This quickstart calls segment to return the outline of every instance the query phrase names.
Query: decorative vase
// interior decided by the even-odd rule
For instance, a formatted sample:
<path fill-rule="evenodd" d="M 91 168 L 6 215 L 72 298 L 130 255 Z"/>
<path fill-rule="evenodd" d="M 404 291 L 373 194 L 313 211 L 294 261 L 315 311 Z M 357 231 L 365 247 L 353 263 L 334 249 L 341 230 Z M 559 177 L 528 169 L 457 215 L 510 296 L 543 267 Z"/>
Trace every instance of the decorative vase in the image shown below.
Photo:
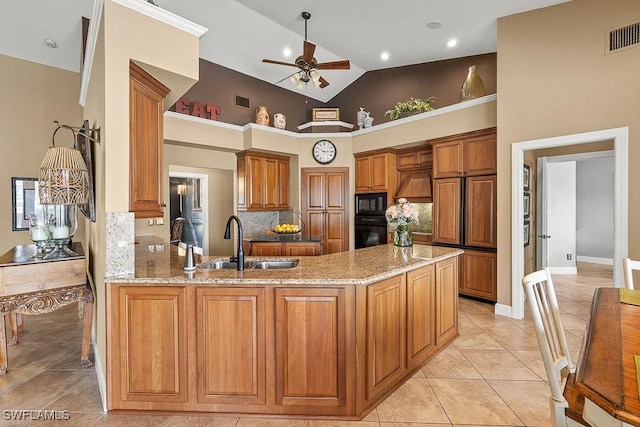
<path fill-rule="evenodd" d="M 358 112 L 357 113 L 357 124 L 361 130 L 364 126 L 365 122 L 364 121 L 366 116 L 367 118 L 368 114 L 368 113 L 364 111 L 364 107 L 360 107 L 360 111 Z"/>
<path fill-rule="evenodd" d="M 255 115 L 256 123 L 265 126 L 269 126 L 269 115 L 267 109 L 267 107 L 263 106 L 261 106 L 256 109 L 256 117 Z"/>
<path fill-rule="evenodd" d="M 460 100 L 463 101 L 485 96 L 485 91 L 483 83 L 480 77 L 476 71 L 476 65 L 469 67 L 468 73 L 462 87 Z"/>
<path fill-rule="evenodd" d="M 367 115 L 364 119 L 364 128 L 368 128 L 371 127 L 374 120 L 374 118 L 373 118 L 368 115 L 370 113 L 367 113 Z"/>
<path fill-rule="evenodd" d="M 412 233 L 409 229 L 409 225 L 398 225 L 394 232 L 393 243 L 395 246 L 406 247 L 413 245 L 413 240 Z"/>
<path fill-rule="evenodd" d="M 278 129 L 285 129 L 286 125 L 286 118 L 284 114 L 280 113 L 276 113 L 274 116 L 274 127 Z"/>

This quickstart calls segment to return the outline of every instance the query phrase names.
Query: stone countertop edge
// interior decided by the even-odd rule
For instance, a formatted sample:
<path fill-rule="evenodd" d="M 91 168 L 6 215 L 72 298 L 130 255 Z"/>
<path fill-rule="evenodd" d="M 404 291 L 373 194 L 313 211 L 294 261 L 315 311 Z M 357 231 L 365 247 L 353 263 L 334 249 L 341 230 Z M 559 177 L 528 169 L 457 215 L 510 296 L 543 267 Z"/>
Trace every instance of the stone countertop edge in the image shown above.
<path fill-rule="evenodd" d="M 205 261 L 228 260 L 230 256 L 196 256 L 197 270 L 189 273 L 183 270 L 184 256 L 179 254 L 177 246 L 151 238 L 137 237 L 136 242 L 136 266 L 134 274 L 106 277 L 105 283 L 152 285 L 164 284 L 181 285 L 187 284 L 210 285 L 313 285 L 319 286 L 334 285 L 366 285 L 462 254 L 462 249 L 415 244 L 411 247 L 403 248 L 388 244 L 326 255 L 302 257 L 246 257 L 245 261 L 280 260 L 295 258 L 299 260 L 299 265 L 290 269 L 252 269 L 241 271 L 233 269 L 204 269 L 200 267 Z"/>

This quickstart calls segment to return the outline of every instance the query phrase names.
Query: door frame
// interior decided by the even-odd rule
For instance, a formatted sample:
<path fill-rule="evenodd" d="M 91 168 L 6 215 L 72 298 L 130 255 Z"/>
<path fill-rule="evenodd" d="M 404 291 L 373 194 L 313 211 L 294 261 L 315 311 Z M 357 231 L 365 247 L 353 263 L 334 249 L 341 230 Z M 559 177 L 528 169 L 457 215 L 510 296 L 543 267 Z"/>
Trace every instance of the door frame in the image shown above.
<path fill-rule="evenodd" d="M 208 174 L 185 172 L 169 171 L 169 177 L 180 178 L 189 178 L 200 179 L 201 183 L 201 191 L 202 195 L 201 200 L 201 204 L 203 211 L 203 223 L 202 242 L 200 242 L 203 251 L 203 255 L 208 255 L 209 241 L 209 222 L 208 217 L 209 213 L 208 196 Z"/>
<path fill-rule="evenodd" d="M 614 220 L 614 257 L 613 282 L 616 287 L 622 287 L 622 258 L 628 256 L 628 141 L 629 127 L 623 127 L 596 131 L 513 143 L 511 149 L 512 153 L 511 160 L 511 259 L 511 307 L 501 304 L 496 304 L 495 313 L 521 320 L 524 316 L 524 295 L 521 280 L 524 275 L 523 196 L 523 179 L 524 151 L 596 142 L 610 140 L 614 141 L 615 172 L 614 177 L 614 201 L 615 205 Z"/>

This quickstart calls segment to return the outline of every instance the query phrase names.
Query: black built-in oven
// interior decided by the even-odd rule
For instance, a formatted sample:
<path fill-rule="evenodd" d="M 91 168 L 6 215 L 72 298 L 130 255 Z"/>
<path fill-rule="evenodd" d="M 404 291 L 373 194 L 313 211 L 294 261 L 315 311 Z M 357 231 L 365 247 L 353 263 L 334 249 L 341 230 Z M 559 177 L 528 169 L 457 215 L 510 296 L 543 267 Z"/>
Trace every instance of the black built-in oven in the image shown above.
<path fill-rule="evenodd" d="M 368 194 L 355 194 L 355 210 L 356 212 L 354 220 L 355 236 L 355 248 L 358 249 L 387 243 L 387 224 L 385 216 L 385 212 L 387 207 L 387 197 L 386 193 L 372 193 Z"/>

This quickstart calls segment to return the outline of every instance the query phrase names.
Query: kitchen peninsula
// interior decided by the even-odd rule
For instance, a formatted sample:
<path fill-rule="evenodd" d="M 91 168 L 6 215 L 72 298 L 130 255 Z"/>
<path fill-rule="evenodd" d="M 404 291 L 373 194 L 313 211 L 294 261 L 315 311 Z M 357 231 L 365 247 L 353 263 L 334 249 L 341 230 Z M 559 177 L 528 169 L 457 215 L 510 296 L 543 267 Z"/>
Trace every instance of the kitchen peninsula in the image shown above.
<path fill-rule="evenodd" d="M 356 419 L 363 417 L 458 335 L 457 300 L 459 249 L 420 245 L 404 248 L 385 245 L 314 257 L 300 257 L 297 266 L 289 269 L 214 269 L 202 268 L 220 257 L 201 257 L 196 272 L 184 273 L 183 260 L 175 246 L 140 238 L 136 248 L 136 273 L 131 275 L 107 278 L 108 346 L 108 410 L 129 410 L 185 411 Z M 252 261 L 265 258 L 247 257 L 247 266 Z"/>

